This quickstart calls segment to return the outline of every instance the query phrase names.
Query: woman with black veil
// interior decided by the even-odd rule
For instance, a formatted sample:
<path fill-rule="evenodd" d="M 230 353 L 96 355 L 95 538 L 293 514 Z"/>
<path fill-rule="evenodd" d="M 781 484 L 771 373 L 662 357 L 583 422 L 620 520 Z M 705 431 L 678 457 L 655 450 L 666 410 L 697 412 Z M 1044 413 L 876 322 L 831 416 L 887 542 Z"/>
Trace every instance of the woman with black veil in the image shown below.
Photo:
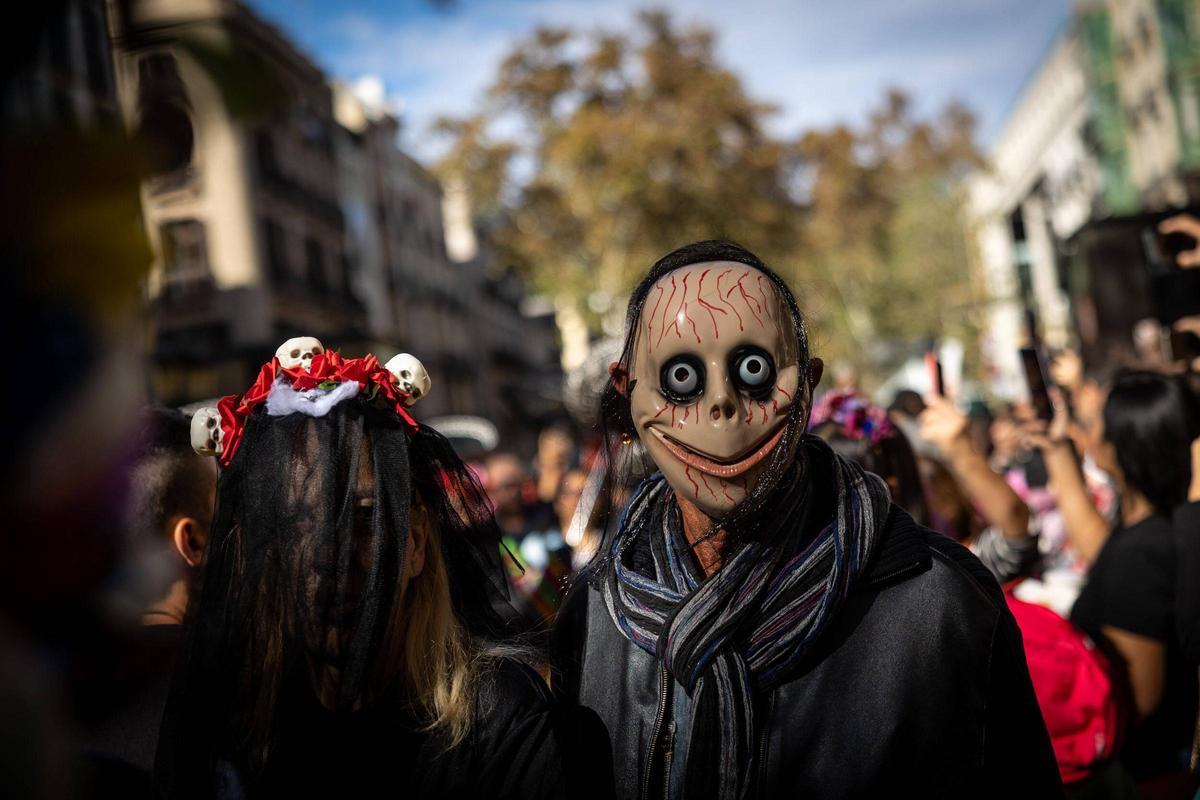
<path fill-rule="evenodd" d="M 330 351 L 296 362 L 283 347 L 247 393 L 196 413 L 192 443 L 223 462 L 215 521 L 183 654 L 165 716 L 156 764 L 156 780 L 167 797 L 373 796 L 382 792 L 407 797 L 555 797 L 564 793 L 560 723 L 539 676 L 501 646 L 513 618 L 500 561 L 500 536 L 481 488 L 442 435 L 414 421 L 405 409 L 428 389 L 383 369 L 374 357 L 347 360 Z"/>

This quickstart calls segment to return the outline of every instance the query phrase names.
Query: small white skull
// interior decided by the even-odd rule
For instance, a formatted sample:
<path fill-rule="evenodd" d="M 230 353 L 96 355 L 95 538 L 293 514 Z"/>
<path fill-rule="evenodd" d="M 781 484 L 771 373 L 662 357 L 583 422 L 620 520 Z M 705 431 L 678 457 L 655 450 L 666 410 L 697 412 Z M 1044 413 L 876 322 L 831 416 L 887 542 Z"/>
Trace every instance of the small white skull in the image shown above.
<path fill-rule="evenodd" d="M 300 366 L 306 371 L 310 371 L 313 357 L 324 353 L 324 348 L 321 342 L 313 337 L 295 337 L 284 342 L 276 351 L 276 357 L 285 369 Z"/>
<path fill-rule="evenodd" d="M 411 406 L 417 401 L 429 393 L 431 385 L 431 380 L 426 370 L 418 359 L 408 353 L 402 353 L 395 356 L 385 364 L 385 368 L 395 376 L 400 389 L 408 393 L 409 397 L 405 402 L 405 406 Z"/>
<path fill-rule="evenodd" d="M 218 456 L 222 454 L 224 432 L 221 427 L 219 411 L 213 407 L 204 407 L 197 410 L 191 419 L 190 436 L 192 447 L 199 455 Z"/>

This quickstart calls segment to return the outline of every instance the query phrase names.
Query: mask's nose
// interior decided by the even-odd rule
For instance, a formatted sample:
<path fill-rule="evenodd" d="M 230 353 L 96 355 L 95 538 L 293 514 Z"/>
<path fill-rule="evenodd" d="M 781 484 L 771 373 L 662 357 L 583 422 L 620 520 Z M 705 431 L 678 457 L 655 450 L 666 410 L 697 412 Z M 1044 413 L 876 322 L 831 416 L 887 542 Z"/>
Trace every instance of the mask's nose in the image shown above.
<path fill-rule="evenodd" d="M 710 364 L 708 372 L 710 383 L 707 394 L 709 398 L 709 417 L 715 427 L 724 427 L 725 423 L 736 421 L 738 414 L 737 392 L 732 385 L 726 370 L 723 364 Z"/>

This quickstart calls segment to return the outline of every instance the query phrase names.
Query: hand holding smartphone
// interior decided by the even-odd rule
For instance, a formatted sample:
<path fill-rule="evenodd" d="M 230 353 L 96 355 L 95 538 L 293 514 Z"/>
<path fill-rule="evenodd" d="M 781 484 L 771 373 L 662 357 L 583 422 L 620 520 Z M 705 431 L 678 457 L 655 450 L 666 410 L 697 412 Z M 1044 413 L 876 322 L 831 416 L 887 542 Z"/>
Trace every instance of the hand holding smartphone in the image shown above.
<path fill-rule="evenodd" d="M 1050 383 L 1045 363 L 1038 348 L 1020 348 L 1020 358 L 1028 387 L 1032 404 L 1037 418 L 1049 423 L 1054 419 L 1054 408 L 1049 392 Z"/>

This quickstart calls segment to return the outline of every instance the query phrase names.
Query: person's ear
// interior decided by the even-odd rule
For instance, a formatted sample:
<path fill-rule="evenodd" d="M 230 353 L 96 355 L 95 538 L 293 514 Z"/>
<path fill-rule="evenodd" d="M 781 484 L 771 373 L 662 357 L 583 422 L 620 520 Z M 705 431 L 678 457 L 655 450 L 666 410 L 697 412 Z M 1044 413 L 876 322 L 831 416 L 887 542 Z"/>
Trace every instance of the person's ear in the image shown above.
<path fill-rule="evenodd" d="M 404 565 L 405 579 L 410 580 L 419 576 L 423 570 L 425 562 L 426 548 L 428 540 L 429 522 L 427 514 L 423 508 L 414 504 L 411 510 L 410 537 Z"/>
<path fill-rule="evenodd" d="M 631 389 L 628 370 L 615 361 L 610 363 L 609 370 L 613 385 L 617 392 L 624 397 L 628 398 Z"/>
<path fill-rule="evenodd" d="M 194 568 L 200 565 L 207 542 L 208 534 L 206 527 L 193 517 L 183 516 L 177 518 L 172 529 L 172 542 L 175 549 L 183 559 L 188 566 Z"/>

